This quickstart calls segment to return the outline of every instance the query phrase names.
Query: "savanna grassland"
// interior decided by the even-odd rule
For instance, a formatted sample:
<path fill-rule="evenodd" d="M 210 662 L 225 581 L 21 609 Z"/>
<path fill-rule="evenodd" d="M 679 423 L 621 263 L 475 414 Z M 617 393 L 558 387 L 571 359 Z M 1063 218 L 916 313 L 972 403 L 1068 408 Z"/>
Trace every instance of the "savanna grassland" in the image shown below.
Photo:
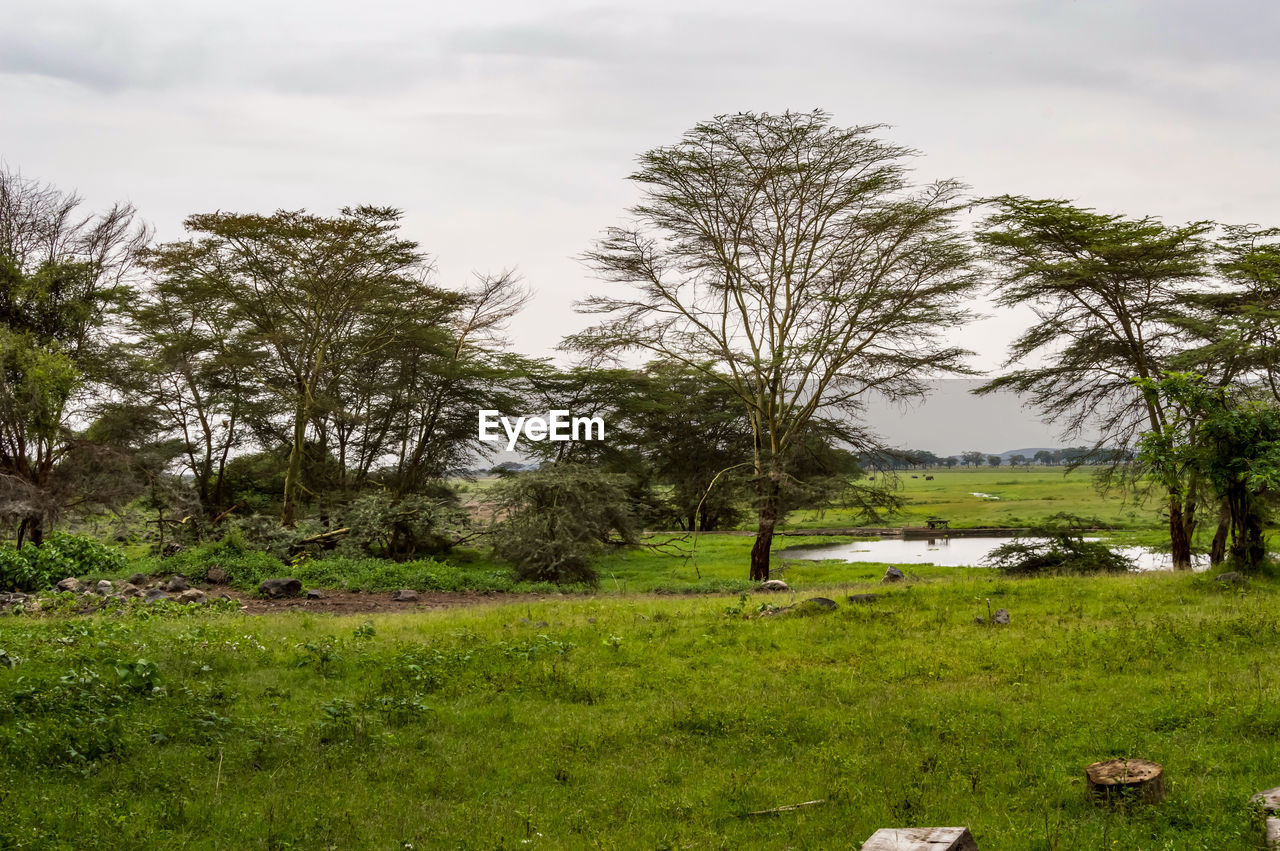
<path fill-rule="evenodd" d="M 881 825 L 967 824 L 983 848 L 1247 849 L 1258 846 L 1246 799 L 1280 775 L 1280 705 L 1272 647 L 1280 634 L 1275 585 L 1268 579 L 1237 589 L 1191 574 L 1006 580 L 985 570 L 941 572 L 904 585 L 877 588 L 878 566 L 861 564 L 854 590 L 879 592 L 877 600 L 807 617 L 759 614 L 762 605 L 792 602 L 774 595 L 572 597 L 501 602 L 435 613 L 339 618 L 300 613 L 263 617 L 162 606 L 117 616 L 4 618 L 0 675 L 0 842 L 6 847 L 79 848 L 557 848 L 854 847 Z M 1100 810 L 1085 801 L 1081 771 L 1089 762 L 1128 754 L 1163 762 L 1171 785 L 1167 803 L 1128 811 Z M 989 604 L 1013 613 L 1007 627 L 974 624 Z M 782 815 L 749 815 L 759 810 L 820 799 L 826 803 Z"/>

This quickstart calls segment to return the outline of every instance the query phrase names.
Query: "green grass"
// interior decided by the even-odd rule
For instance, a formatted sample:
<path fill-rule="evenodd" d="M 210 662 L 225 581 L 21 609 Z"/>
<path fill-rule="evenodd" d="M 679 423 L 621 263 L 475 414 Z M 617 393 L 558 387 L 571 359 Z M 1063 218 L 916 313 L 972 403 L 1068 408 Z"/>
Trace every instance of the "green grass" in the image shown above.
<path fill-rule="evenodd" d="M 967 824 L 983 849 L 1246 849 L 1259 847 L 1245 800 L 1280 779 L 1280 704 L 1273 657 L 1280 630 L 1279 585 L 1262 579 L 1240 592 L 1188 574 L 1009 580 L 985 570 L 953 570 L 924 582 L 876 588 L 880 600 L 813 617 L 749 617 L 769 596 L 585 597 L 366 619 L 297 614 L 262 617 L 146 610 L 122 617 L 0 619 L 0 721 L 0 847 L 85 848 L 852 848 L 881 826 Z M 1123 811 L 1099 810 L 1084 800 L 1083 767 L 1094 760 L 1127 755 L 1161 761 L 1170 780 L 1167 803 Z M 989 602 L 1013 613 L 1007 628 L 974 625 Z M 749 816 L 749 812 L 816 798 L 825 805 L 779 816 Z"/>
<path fill-rule="evenodd" d="M 953 527 L 994 526 L 1030 527 L 1057 513 L 1064 512 L 1091 518 L 1095 517 L 1107 525 L 1122 530 L 1158 530 L 1162 526 L 1159 495 L 1143 504 L 1128 500 L 1119 492 L 1099 494 L 1092 469 L 1083 467 L 1067 474 L 1062 468 L 997 468 L 938 470 L 899 473 L 896 478 L 897 493 L 908 501 L 903 511 L 888 518 L 890 525 L 920 525 L 932 515 L 948 519 Z M 845 511 L 795 512 L 789 517 L 788 526 L 800 529 L 865 525 Z M 986 499 L 972 494 L 986 493 L 999 499 Z"/>

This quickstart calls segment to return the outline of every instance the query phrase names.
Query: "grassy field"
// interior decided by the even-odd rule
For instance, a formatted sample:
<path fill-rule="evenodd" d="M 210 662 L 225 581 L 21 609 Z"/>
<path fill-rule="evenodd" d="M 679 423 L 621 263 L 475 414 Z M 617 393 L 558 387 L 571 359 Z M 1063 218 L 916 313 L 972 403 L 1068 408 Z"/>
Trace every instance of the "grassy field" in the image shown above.
<path fill-rule="evenodd" d="M 1031 526 L 1058 512 L 1098 519 L 1102 523 L 1120 530 L 1137 531 L 1162 528 L 1159 494 L 1141 503 L 1119 492 L 1099 493 L 1092 468 L 1080 468 L 1069 473 L 1060 468 L 1033 467 L 1017 468 L 1003 467 L 925 471 L 899 474 L 892 480 L 907 504 L 903 511 L 888 518 L 890 525 L 920 525 L 931 516 L 945 517 L 956 528 L 979 526 Z M 859 525 L 846 511 L 794 512 L 788 521 L 790 527 L 801 529 Z"/>
<path fill-rule="evenodd" d="M 1240 591 L 1188 574 L 1006 581 L 985 570 L 953 570 L 890 589 L 852 580 L 851 590 L 879 590 L 879 600 L 809 617 L 757 616 L 760 605 L 791 600 L 760 596 L 574 597 L 370 619 L 144 611 L 129 616 L 0 620 L 0 848 L 853 848 L 881 826 L 967 824 L 983 849 L 1253 849 L 1260 834 L 1245 804 L 1250 793 L 1280 783 L 1280 712 L 1273 647 L 1280 636 L 1277 584 L 1263 579 Z M 1111 812 L 1085 802 L 1083 766 L 1111 756 L 1143 756 L 1165 764 L 1170 794 L 1165 804 Z M 1008 627 L 977 626 L 989 603 L 1013 613 Z M 754 811 L 816 799 L 826 802 L 799 812 L 753 817 Z M 863 581 L 879 574 L 875 566 L 860 565 Z"/>

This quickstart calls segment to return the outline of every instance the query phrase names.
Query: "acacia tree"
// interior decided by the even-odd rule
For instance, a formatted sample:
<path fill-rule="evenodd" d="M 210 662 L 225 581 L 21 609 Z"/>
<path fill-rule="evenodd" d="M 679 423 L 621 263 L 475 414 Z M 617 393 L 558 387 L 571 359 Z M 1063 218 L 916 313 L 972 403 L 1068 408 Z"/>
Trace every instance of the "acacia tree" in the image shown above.
<path fill-rule="evenodd" d="M 857 417 L 867 395 L 874 390 L 892 398 L 922 394 L 924 375 L 959 370 L 963 352 L 942 342 L 942 332 L 968 318 L 958 302 L 974 285 L 969 246 L 953 225 L 960 205 L 960 185 L 949 181 L 913 188 L 906 163 L 913 151 L 874 139 L 875 126 L 835 128 L 825 112 L 725 115 L 693 127 L 678 144 L 646 151 L 631 179 L 644 193 L 627 226 L 612 228 L 584 258 L 602 279 L 620 286 L 625 292 L 588 298 L 578 309 L 605 317 L 600 324 L 565 341 L 568 347 L 606 357 L 634 349 L 686 364 L 725 384 L 743 405 L 751 430 L 758 533 L 751 553 L 750 578 L 767 579 L 770 548 L 788 476 L 786 464 L 814 417 L 824 412 Z M 858 442 L 866 437 L 851 427 L 846 436 Z"/>
<path fill-rule="evenodd" d="M 1185 297 L 1206 275 L 1210 252 L 1208 222 L 1169 227 L 1152 218 L 1135 219 L 1099 213 L 1060 201 L 1005 196 L 991 201 L 997 210 L 985 220 L 978 236 L 997 275 L 997 302 L 1005 306 L 1029 305 L 1037 319 L 1013 344 L 1005 367 L 1033 363 L 1005 373 L 974 391 L 982 394 L 1008 389 L 1028 396 L 1043 417 L 1062 426 L 1068 436 L 1096 429 L 1099 435 L 1094 449 L 1132 447 L 1141 431 L 1163 432 L 1167 423 L 1166 403 L 1150 385 L 1131 381 L 1158 379 L 1184 343 L 1178 319 L 1185 313 Z M 1189 568 L 1196 517 L 1196 483 L 1190 479 L 1165 480 L 1174 567 Z M 1077 455 L 1074 463 L 1083 463 L 1091 453 Z"/>
<path fill-rule="evenodd" d="M 136 222 L 132 206 L 118 204 L 98 215 L 82 213 L 80 197 L 0 169 L 0 515 L 18 520 L 17 541 L 41 544 L 46 518 L 76 502 L 93 500 L 112 484 L 96 475 L 92 438 L 86 430 L 104 409 L 115 377 L 110 328 L 117 308 L 125 296 L 138 253 L 150 236 L 147 228 Z"/>
<path fill-rule="evenodd" d="M 130 347 L 133 356 L 134 394 L 149 407 L 178 442 L 185 471 L 190 474 L 203 510 L 212 514 L 224 509 L 224 471 L 231 453 L 245 441 L 245 413 L 257 395 L 250 380 L 253 358 L 241 341 L 246 327 L 226 300 L 221 286 L 212 284 L 202 271 L 210 247 L 176 242 L 145 253 L 145 260 L 153 280 L 129 308 L 128 317 L 135 337 Z"/>
<path fill-rule="evenodd" d="M 170 247 L 193 261 L 187 273 L 200 278 L 231 310 L 230 320 L 243 325 L 242 343 L 258 355 L 249 373 L 287 411 L 288 425 L 284 438 L 289 450 L 283 493 L 282 523 L 292 526 L 295 521 L 309 428 L 318 410 L 324 382 L 336 370 L 358 363 L 359 357 L 389 344 L 426 302 L 435 303 L 445 296 L 425 282 L 429 268 L 416 243 L 397 235 L 401 211 L 380 207 L 344 208 L 338 217 L 315 216 L 302 211 L 279 211 L 270 216 L 218 212 L 191 216 L 185 222 L 187 229 L 201 236 L 192 243 Z M 343 361 L 334 361 L 338 348 L 347 347 Z"/>

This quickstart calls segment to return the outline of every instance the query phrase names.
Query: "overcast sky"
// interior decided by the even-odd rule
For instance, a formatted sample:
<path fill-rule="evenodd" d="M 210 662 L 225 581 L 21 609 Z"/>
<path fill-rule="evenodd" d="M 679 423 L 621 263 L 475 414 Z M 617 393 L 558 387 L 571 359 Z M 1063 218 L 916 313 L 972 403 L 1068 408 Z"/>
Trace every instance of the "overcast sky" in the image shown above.
<path fill-rule="evenodd" d="M 584 323 L 567 305 L 597 285 L 574 259 L 637 198 L 626 178 L 638 152 L 677 141 L 684 130 L 720 112 L 826 109 L 840 125 L 886 123 L 885 137 L 923 152 L 915 167 L 922 180 L 957 177 L 980 195 L 1011 193 L 1066 198 L 1107 211 L 1158 215 L 1170 223 L 1201 218 L 1280 225 L 1280 50 L 1280 4 L 1263 0 L 948 0 L 888 2 L 406 2 L 103 0 L 0 0 L 0 156 L 10 168 L 82 193 L 95 206 L 131 199 L 164 239 L 179 238 L 185 215 L 217 209 L 241 212 L 301 208 L 328 214 L 353 203 L 391 204 L 407 210 L 406 231 L 436 257 L 443 284 L 462 283 L 471 272 L 517 267 L 538 296 L 511 331 L 518 349 L 539 355 Z M 971 325 L 960 337 L 984 370 L 998 364 L 1019 317 L 1005 314 Z"/>

